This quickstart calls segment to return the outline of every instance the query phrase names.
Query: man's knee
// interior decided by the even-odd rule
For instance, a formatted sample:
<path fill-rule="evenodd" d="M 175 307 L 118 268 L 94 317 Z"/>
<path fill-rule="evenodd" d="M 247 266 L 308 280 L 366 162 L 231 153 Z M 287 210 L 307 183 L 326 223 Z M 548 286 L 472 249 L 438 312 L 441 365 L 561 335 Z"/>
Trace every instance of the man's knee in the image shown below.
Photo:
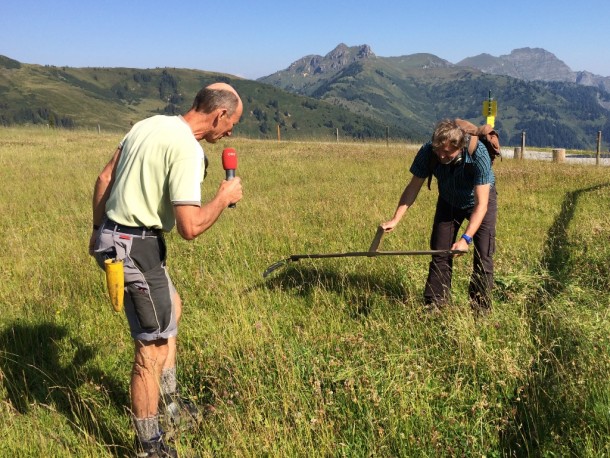
<path fill-rule="evenodd" d="M 168 355 L 169 348 L 167 339 L 160 339 L 153 341 L 135 341 L 134 371 L 139 372 L 143 370 L 151 371 L 149 370 L 160 371 Z"/>

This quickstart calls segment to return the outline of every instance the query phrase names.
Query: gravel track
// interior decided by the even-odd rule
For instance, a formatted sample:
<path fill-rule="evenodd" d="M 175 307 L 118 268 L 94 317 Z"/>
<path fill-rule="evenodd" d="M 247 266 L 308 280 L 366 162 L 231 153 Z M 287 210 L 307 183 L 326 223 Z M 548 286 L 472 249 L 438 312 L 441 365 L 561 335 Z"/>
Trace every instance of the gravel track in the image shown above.
<path fill-rule="evenodd" d="M 565 158 L 565 163 L 576 163 L 596 165 L 596 160 L 595 156 L 587 156 L 580 154 L 572 154 L 566 153 Z M 530 150 L 525 148 L 524 159 L 552 161 L 552 152 Z M 503 159 L 514 159 L 514 149 L 502 148 L 501 153 Z M 605 166 L 610 166 L 610 153 L 602 153 L 600 159 L 600 165 Z"/>

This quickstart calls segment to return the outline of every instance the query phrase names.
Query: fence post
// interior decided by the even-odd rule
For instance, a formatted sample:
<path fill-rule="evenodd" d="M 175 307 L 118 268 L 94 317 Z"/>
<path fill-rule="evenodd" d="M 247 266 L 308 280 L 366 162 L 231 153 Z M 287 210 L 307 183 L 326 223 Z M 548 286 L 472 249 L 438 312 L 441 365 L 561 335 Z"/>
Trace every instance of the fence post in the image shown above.
<path fill-rule="evenodd" d="M 386 146 L 389 147 L 389 126 L 386 126 Z"/>
<path fill-rule="evenodd" d="M 526 132 L 524 131 L 522 131 L 521 138 L 521 149 L 519 155 L 520 153 L 520 159 L 524 159 L 525 147 Z"/>
<path fill-rule="evenodd" d="M 336 128 L 336 141 L 338 144 L 339 140 L 339 130 L 340 129 Z"/>
<path fill-rule="evenodd" d="M 601 143 L 602 133 L 603 132 L 599 131 L 597 133 L 597 144 L 596 161 L 596 165 L 599 166 L 600 165 L 601 153 Z"/>
<path fill-rule="evenodd" d="M 552 152 L 552 161 L 558 163 L 563 163 L 565 160 L 565 149 L 561 148 L 559 149 L 553 149 Z"/>

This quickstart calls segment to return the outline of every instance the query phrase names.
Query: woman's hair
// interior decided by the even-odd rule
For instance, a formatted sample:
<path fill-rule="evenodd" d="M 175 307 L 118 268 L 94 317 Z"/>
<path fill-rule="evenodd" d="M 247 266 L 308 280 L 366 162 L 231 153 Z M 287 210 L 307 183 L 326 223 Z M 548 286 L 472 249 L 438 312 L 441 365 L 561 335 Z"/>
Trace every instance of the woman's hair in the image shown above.
<path fill-rule="evenodd" d="M 456 149 L 464 147 L 466 142 L 464 131 L 460 128 L 454 120 L 445 119 L 438 122 L 435 127 L 431 142 L 433 149 L 437 149 L 445 145 L 447 142 Z"/>

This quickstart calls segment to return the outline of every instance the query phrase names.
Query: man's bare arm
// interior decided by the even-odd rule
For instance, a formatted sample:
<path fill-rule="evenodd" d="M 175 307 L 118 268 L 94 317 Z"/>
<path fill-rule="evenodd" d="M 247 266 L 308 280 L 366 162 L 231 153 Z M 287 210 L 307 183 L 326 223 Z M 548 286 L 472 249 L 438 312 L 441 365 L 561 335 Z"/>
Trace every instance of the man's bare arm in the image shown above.
<path fill-rule="evenodd" d="M 110 160 L 99 175 L 96 181 L 93 194 L 92 206 L 93 212 L 93 224 L 98 226 L 102 223 L 105 211 L 105 205 L 110 193 L 115 176 L 116 166 L 120 157 L 121 149 L 118 147 Z"/>
<path fill-rule="evenodd" d="M 242 197 L 242 190 L 240 177 L 234 179 L 229 181 L 224 180 L 221 184 L 214 198 L 209 202 L 201 206 L 187 205 L 175 205 L 174 210 L 177 230 L 181 237 L 187 240 L 192 240 L 210 228 L 216 221 L 229 204 L 238 202 Z"/>

